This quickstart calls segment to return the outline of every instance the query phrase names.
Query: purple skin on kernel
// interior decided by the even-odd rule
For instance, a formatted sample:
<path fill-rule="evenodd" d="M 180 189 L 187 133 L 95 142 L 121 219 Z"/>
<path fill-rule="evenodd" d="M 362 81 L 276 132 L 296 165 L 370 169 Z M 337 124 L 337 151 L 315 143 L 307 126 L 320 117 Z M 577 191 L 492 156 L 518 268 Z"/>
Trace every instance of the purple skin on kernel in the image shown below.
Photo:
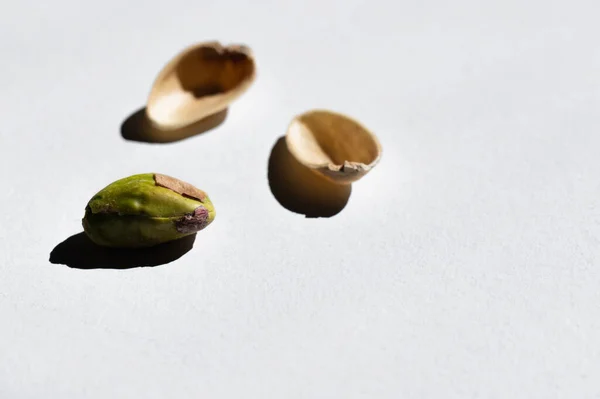
<path fill-rule="evenodd" d="M 203 229 L 208 223 L 208 219 L 209 215 L 208 210 L 201 206 L 197 208 L 193 213 L 187 214 L 176 222 L 176 228 L 178 232 L 185 234 L 189 234 L 194 233 Z"/>

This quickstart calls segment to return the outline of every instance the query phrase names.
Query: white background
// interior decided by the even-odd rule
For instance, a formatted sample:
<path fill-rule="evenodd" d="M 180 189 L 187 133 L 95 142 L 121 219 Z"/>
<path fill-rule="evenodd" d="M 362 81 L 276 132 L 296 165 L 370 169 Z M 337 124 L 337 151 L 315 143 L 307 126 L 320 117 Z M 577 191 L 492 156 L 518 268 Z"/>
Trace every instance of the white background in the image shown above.
<path fill-rule="evenodd" d="M 514 0 L 310 1 L 143 1 L 19 0 L 0 4 L 0 176 L 2 181 L 0 239 L 0 398 L 599 398 L 600 389 L 600 6 L 597 1 Z M 96 191 L 118 178 L 141 172 L 161 172 L 190 182 L 209 193 L 218 211 L 215 223 L 198 235 L 193 249 L 174 263 L 148 268 L 82 270 L 48 262 L 52 249 L 80 230 L 85 204 Z M 322 107 L 352 115 L 377 133 L 385 150 L 380 164 L 354 187 L 347 207 L 332 218 L 307 219 L 280 206 L 269 189 L 267 166 L 271 149 L 295 113 Z M 149 144 L 123 140 L 119 125 L 144 104 L 153 80 L 166 61 L 187 45 L 204 40 L 245 43 L 255 51 L 259 75 L 253 87 L 231 107 L 226 123 L 208 133 L 172 144 Z"/>

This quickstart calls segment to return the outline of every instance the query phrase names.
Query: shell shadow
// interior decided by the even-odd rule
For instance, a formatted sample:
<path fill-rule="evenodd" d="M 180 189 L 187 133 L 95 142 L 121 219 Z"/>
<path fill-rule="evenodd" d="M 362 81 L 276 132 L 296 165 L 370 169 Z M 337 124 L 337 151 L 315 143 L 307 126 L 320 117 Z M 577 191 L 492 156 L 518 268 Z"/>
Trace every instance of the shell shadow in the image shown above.
<path fill-rule="evenodd" d="M 338 185 L 317 174 L 297 161 L 289 151 L 285 138 L 281 136 L 276 142 L 271 152 L 268 165 L 268 179 L 271 192 L 278 202 L 285 208 L 295 213 L 304 214 L 307 218 L 331 217 L 342 211 L 348 202 L 352 190 L 351 185 Z"/>
<path fill-rule="evenodd" d="M 90 240 L 85 233 L 81 232 L 70 237 L 56 246 L 50 253 L 49 261 L 54 264 L 62 264 L 72 268 L 83 269 L 125 269 L 163 265 L 178 259 L 192 249 L 197 234 L 190 235 L 180 239 L 148 248 L 134 249 L 126 249 L 108 248 L 97 245 Z"/>
<path fill-rule="evenodd" d="M 203 119 L 190 125 L 178 129 L 166 130 L 161 129 L 153 125 L 147 116 L 145 107 L 136 111 L 124 120 L 120 127 L 121 135 L 125 140 L 150 143 L 168 143 L 183 140 L 193 136 L 200 135 L 217 127 L 225 121 L 228 113 L 228 108 L 214 114 L 210 115 Z"/>

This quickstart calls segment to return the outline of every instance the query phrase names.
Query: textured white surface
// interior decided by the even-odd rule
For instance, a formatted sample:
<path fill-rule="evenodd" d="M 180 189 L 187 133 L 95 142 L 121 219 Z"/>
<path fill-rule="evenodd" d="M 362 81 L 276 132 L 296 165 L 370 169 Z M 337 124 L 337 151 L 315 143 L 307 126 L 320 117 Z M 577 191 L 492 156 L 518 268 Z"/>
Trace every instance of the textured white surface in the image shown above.
<path fill-rule="evenodd" d="M 0 4 L 0 176 L 2 181 L 0 243 L 0 398 L 600 398 L 600 35 L 598 2 L 541 0 L 309 1 L 128 1 L 25 0 Z M 94 192 L 117 178 L 146 171 L 162 172 L 193 183 L 210 194 L 218 210 L 215 222 L 197 238 L 194 248 L 179 260 L 163 266 L 125 270 L 79 270 L 48 262 L 51 249 L 79 230 L 85 204 Z M 350 114 L 378 133 L 385 151 L 379 167 L 355 185 L 347 208 L 333 218 L 307 219 L 282 208 L 269 191 L 267 165 L 271 148 L 294 114 L 319 106 Z M 234 104 L 226 122 L 216 130 L 182 142 L 158 146 L 122 140 L 119 124 L 143 104 L 155 75 L 169 58 L 194 41 L 245 42 L 255 50 L 260 75 L 251 90 Z"/>

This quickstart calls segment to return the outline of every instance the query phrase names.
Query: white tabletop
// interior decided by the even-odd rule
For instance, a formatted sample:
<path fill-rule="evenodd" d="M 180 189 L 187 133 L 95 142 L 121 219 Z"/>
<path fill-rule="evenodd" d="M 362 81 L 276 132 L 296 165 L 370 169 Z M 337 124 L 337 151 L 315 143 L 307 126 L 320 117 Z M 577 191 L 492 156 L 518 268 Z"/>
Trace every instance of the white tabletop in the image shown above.
<path fill-rule="evenodd" d="M 0 4 L 0 176 L 2 181 L 0 239 L 0 398 L 19 398 L 179 398 L 597 398 L 600 393 L 600 60 L 598 1 L 508 0 L 344 1 L 133 1 L 25 0 Z M 155 253 L 121 266 L 86 246 L 80 232 L 85 204 L 95 192 L 116 179 L 143 172 L 164 173 L 192 183 L 209 194 L 218 210 L 215 221 L 169 263 Z M 353 186 L 348 202 L 333 217 L 308 218 L 279 203 L 267 173 L 272 151 L 294 115 L 315 108 L 326 108 L 353 116 L 377 134 L 384 148 L 380 165 Z M 230 107 L 225 123 L 203 134 L 167 145 L 124 139 L 122 124 L 144 105 L 154 77 L 171 57 L 188 45 L 205 40 L 248 44 L 257 56 L 258 76 L 252 88 Z"/>

